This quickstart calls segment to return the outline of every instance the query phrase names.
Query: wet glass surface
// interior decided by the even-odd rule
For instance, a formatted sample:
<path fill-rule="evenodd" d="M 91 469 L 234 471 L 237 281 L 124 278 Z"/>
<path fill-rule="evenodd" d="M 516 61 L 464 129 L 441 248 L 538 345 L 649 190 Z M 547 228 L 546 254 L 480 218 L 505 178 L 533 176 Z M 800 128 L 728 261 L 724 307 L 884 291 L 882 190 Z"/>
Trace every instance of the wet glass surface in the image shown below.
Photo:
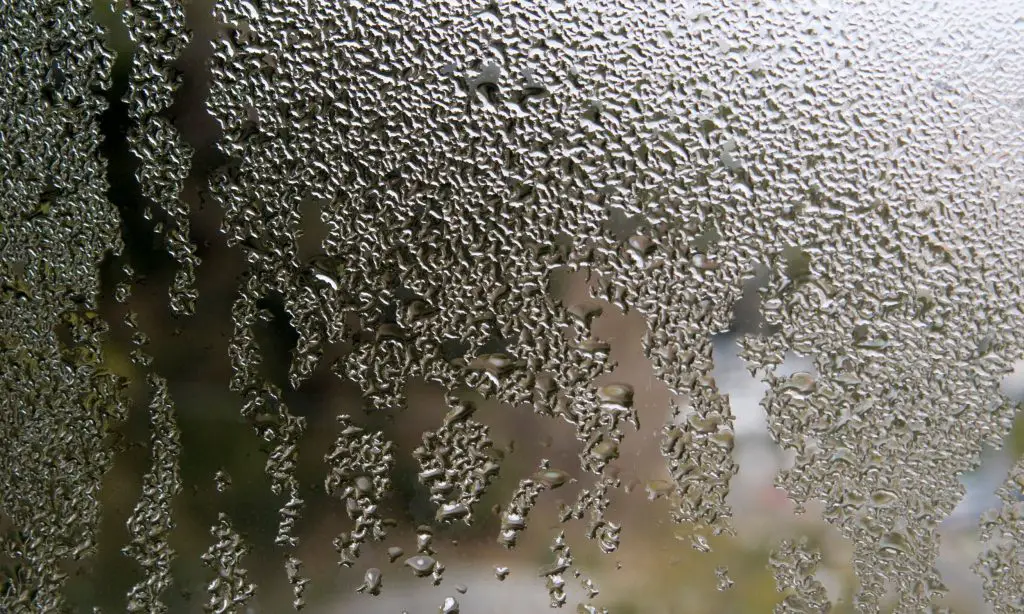
<path fill-rule="evenodd" d="M 0 612 L 508 612 L 562 607 L 579 612 L 1024 612 L 1024 311 L 1024 8 L 1018 3 L 679 2 L 448 0 L 397 2 L 73 0 L 0 4 Z"/>

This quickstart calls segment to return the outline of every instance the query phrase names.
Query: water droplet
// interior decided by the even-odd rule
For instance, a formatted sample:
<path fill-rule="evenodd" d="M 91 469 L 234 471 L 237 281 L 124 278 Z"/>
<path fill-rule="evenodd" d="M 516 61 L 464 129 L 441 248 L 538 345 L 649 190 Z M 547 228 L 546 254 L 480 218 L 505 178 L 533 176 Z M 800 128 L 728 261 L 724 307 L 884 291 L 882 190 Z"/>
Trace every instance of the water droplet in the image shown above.
<path fill-rule="evenodd" d="M 469 516 L 470 510 L 467 506 L 461 503 L 446 503 L 439 508 L 436 514 L 436 520 L 440 522 L 448 522 Z"/>
<path fill-rule="evenodd" d="M 410 322 L 416 322 L 425 318 L 437 312 L 436 308 L 421 300 L 417 299 L 410 302 L 406 309 L 406 316 Z"/>
<path fill-rule="evenodd" d="M 627 408 L 633 405 L 633 387 L 627 384 L 610 384 L 598 388 L 598 398 L 600 403 L 604 406 L 618 408 Z"/>
<path fill-rule="evenodd" d="M 579 342 L 574 346 L 581 352 L 588 355 L 595 356 L 607 355 L 610 351 L 611 347 L 609 343 L 598 340 L 589 339 Z"/>
<path fill-rule="evenodd" d="M 533 474 L 532 479 L 536 482 L 551 490 L 557 489 L 566 483 L 570 477 L 566 472 L 555 469 L 546 469 Z"/>
<path fill-rule="evenodd" d="M 594 303 L 576 303 L 568 308 L 568 312 L 574 317 L 581 321 L 585 326 L 589 327 L 593 319 L 600 316 L 603 312 L 603 308 L 599 305 Z"/>
<path fill-rule="evenodd" d="M 439 611 L 443 614 L 459 614 L 459 605 L 456 599 L 452 597 L 445 597 L 442 605 L 440 606 Z"/>
<path fill-rule="evenodd" d="M 730 577 L 726 566 L 719 566 L 715 569 L 716 581 L 716 587 L 718 591 L 725 591 L 733 587 L 734 583 Z"/>
<path fill-rule="evenodd" d="M 871 501 L 874 506 L 879 507 L 886 507 L 895 503 L 898 499 L 898 495 L 892 491 L 884 489 L 877 489 L 871 495 Z"/>
<path fill-rule="evenodd" d="M 794 390 L 803 394 L 808 394 L 814 391 L 816 387 L 814 376 L 812 374 L 804 372 L 798 372 L 791 375 L 783 389 Z"/>
<path fill-rule="evenodd" d="M 645 489 L 648 495 L 648 500 L 655 500 L 669 495 L 675 491 L 675 485 L 669 481 L 663 480 L 650 480 L 645 483 Z"/>
<path fill-rule="evenodd" d="M 417 548 L 420 553 L 432 554 L 433 552 L 432 546 L 433 540 L 433 530 L 430 526 L 424 525 L 420 525 L 417 529 Z"/>
<path fill-rule="evenodd" d="M 508 512 L 502 514 L 501 527 L 501 531 L 520 531 L 526 528 L 526 523 L 525 518 L 520 514 Z"/>
<path fill-rule="evenodd" d="M 691 545 L 696 552 L 709 553 L 712 549 L 705 536 L 698 534 L 693 534 L 691 537 Z"/>
<path fill-rule="evenodd" d="M 399 326 L 395 324 L 387 323 L 378 327 L 376 334 L 376 339 L 378 342 L 390 339 L 401 341 L 405 340 L 407 336 L 406 332 Z"/>
<path fill-rule="evenodd" d="M 905 533 L 894 531 L 885 534 L 879 542 L 879 549 L 886 554 L 903 554 L 908 552 L 909 548 Z"/>
<path fill-rule="evenodd" d="M 222 493 L 227 491 L 232 486 L 232 480 L 229 474 L 222 469 L 217 471 L 214 477 L 215 488 L 217 491 Z"/>
<path fill-rule="evenodd" d="M 459 402 L 445 415 L 443 423 L 447 426 L 460 421 L 466 420 L 476 412 L 476 404 L 469 402 Z"/>
<path fill-rule="evenodd" d="M 363 493 L 367 493 L 373 491 L 373 484 L 371 480 L 365 476 L 358 476 L 354 481 L 356 489 Z"/>
<path fill-rule="evenodd" d="M 410 567 L 417 576 L 425 576 L 430 574 L 435 570 L 436 561 L 433 557 L 423 554 L 417 554 L 405 560 L 404 565 Z"/>
<path fill-rule="evenodd" d="M 614 440 L 605 438 L 598 442 L 591 450 L 591 456 L 601 461 L 607 461 L 612 460 L 618 457 L 618 443 Z"/>
<path fill-rule="evenodd" d="M 467 367 L 472 370 L 482 370 L 494 376 L 501 376 L 516 368 L 516 361 L 511 357 L 505 354 L 496 353 L 481 355 L 471 360 Z"/>
<path fill-rule="evenodd" d="M 382 573 L 380 569 L 376 568 L 369 568 L 365 573 L 363 583 L 357 588 L 357 592 L 365 592 L 374 596 L 379 595 L 382 587 Z"/>
<path fill-rule="evenodd" d="M 654 242 L 649 237 L 642 235 L 633 235 L 627 240 L 628 244 L 636 253 L 642 257 L 646 256 L 654 250 L 655 246 Z"/>

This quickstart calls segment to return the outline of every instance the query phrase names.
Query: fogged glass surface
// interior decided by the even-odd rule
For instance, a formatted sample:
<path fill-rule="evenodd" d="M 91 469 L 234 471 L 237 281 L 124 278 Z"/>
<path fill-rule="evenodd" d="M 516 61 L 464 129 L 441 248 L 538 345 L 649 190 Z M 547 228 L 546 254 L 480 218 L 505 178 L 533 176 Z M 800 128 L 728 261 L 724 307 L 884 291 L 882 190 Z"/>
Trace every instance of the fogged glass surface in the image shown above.
<path fill-rule="evenodd" d="M 1024 6 L 1016 2 L 759 2 L 227 0 L 8 1 L 0 10 L 0 612 L 516 612 L 562 607 L 579 612 L 1024 612 L 1024 311 Z"/>

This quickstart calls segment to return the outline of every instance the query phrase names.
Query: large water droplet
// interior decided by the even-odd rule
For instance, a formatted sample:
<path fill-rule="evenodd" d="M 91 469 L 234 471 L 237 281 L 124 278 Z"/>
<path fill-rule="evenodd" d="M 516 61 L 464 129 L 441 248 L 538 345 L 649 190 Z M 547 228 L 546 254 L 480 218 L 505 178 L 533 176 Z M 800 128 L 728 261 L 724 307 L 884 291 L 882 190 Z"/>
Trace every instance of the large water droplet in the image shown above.
<path fill-rule="evenodd" d="M 430 574 L 434 569 L 437 561 L 431 556 L 423 554 L 417 554 L 405 560 L 404 565 L 410 567 L 417 576 L 425 576 Z"/>

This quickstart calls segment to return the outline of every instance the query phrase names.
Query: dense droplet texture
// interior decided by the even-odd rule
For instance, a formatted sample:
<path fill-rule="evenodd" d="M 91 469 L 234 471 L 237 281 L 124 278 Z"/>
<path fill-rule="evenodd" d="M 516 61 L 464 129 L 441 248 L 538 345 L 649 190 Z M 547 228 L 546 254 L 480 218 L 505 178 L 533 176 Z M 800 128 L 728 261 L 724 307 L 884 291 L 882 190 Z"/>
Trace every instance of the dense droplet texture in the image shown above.
<path fill-rule="evenodd" d="M 334 540 L 335 549 L 339 555 L 339 563 L 344 566 L 352 566 L 360 554 L 363 544 L 369 541 L 381 541 L 387 534 L 385 520 L 379 515 L 379 505 L 390 489 L 391 472 L 394 466 L 393 445 L 384 439 L 381 433 L 364 431 L 351 423 L 349 415 L 340 415 L 338 419 L 340 433 L 324 459 L 330 469 L 324 485 L 327 494 L 340 499 L 348 516 L 354 525 L 353 530 L 340 533 Z M 396 552 L 389 551 L 388 555 L 393 561 L 402 555 L 402 549 L 396 548 Z"/>
<path fill-rule="evenodd" d="M 769 566 L 774 573 L 778 591 L 789 593 L 775 609 L 776 614 L 795 611 L 829 611 L 831 607 L 825 588 L 814 575 L 821 559 L 821 554 L 811 549 L 805 538 L 798 543 L 788 540 L 783 540 L 778 548 L 771 553 Z"/>
<path fill-rule="evenodd" d="M 411 452 L 420 464 L 419 480 L 430 489 L 431 500 L 439 506 L 435 517 L 438 522 L 445 523 L 461 519 L 467 523 L 471 521 L 472 507 L 480 498 L 499 471 L 499 465 L 489 453 L 493 445 L 488 435 L 488 427 L 467 417 L 476 410 L 472 405 L 449 398 L 450 410 L 445 421 L 438 430 L 425 432 L 420 446 Z"/>
<path fill-rule="evenodd" d="M 176 313 L 189 314 L 194 312 L 198 295 L 195 287 L 196 269 L 200 262 L 189 236 L 190 221 L 188 205 L 182 197 L 185 181 L 189 174 L 193 151 L 167 116 L 180 80 L 173 65 L 190 41 L 190 35 L 185 26 L 185 5 L 157 0 L 134 0 L 126 6 L 123 15 L 128 34 L 135 46 L 129 77 L 129 88 L 125 97 L 132 126 L 127 138 L 131 152 L 140 162 L 135 176 L 148 207 L 158 207 L 162 214 L 161 233 L 167 251 L 176 261 L 177 267 L 170 290 L 170 306 Z"/>
<path fill-rule="evenodd" d="M 209 598 L 203 609 L 208 612 L 229 612 L 245 606 L 254 597 L 256 590 L 255 585 L 247 581 L 248 572 L 241 564 L 243 559 L 249 552 L 250 548 L 232 526 L 227 516 L 221 512 L 217 524 L 211 528 L 211 534 L 216 541 L 202 556 L 203 563 L 215 571 L 214 577 L 207 586 Z"/>
<path fill-rule="evenodd" d="M 127 381 L 105 366 L 108 323 L 99 316 L 100 266 L 106 254 L 123 250 L 117 208 L 108 201 L 107 162 L 101 154 L 100 116 L 109 105 L 102 92 L 109 84 L 115 55 L 103 45 L 103 30 L 90 18 L 94 3 L 84 0 L 55 3 L 3 3 L 0 7 L 0 266 L 0 446 L 0 561 L 0 610 L 14 612 L 62 611 L 70 607 L 63 592 L 68 564 L 94 556 L 102 512 L 97 494 L 115 456 L 106 437 L 109 429 L 126 419 L 128 407 Z M 156 471 L 150 483 L 156 490 L 150 500 L 161 510 L 175 484 L 170 468 Z M 155 409 L 152 420 L 170 437 L 169 412 Z M 163 559 L 154 562 L 154 583 L 167 581 Z M 157 517 L 156 530 L 163 535 L 166 516 Z"/>
<path fill-rule="evenodd" d="M 982 578 L 986 598 L 994 607 L 997 614 L 1006 614 L 1018 611 L 1024 606 L 1024 562 L 1024 492 L 1024 459 L 1020 459 L 1012 468 L 1006 482 L 996 491 L 1002 506 L 984 513 L 980 519 L 981 538 L 985 546 L 972 568 Z"/>
<path fill-rule="evenodd" d="M 481 501 L 497 490 L 497 544 L 513 549 L 524 531 L 558 528 L 540 575 L 552 606 L 563 606 L 575 589 L 594 600 L 600 591 L 571 553 L 577 538 L 613 554 L 630 528 L 612 504 L 622 493 L 649 392 L 615 369 L 632 341 L 598 337 L 595 327 L 612 311 L 634 314 L 647 325 L 638 347 L 671 397 L 652 427 L 665 471 L 635 480 L 691 533 L 687 544 L 709 560 L 721 553 L 715 538 L 736 533 L 728 499 L 742 445 L 732 402 L 714 377 L 716 337 L 730 331 L 746 284 L 764 269 L 757 295 L 762 325 L 740 338 L 740 357 L 767 389 L 761 401 L 770 440 L 793 458 L 774 481 L 798 507 L 820 501 L 823 518 L 851 545 L 857 610 L 876 613 L 892 591 L 894 612 L 930 612 L 943 602 L 937 529 L 963 496 L 960 478 L 976 468 L 983 448 L 1000 446 L 1019 408 L 998 387 L 1024 353 L 1024 105 L 1024 15 L 1014 2 L 767 3 L 665 0 L 646 2 L 327 2 L 212 0 L 212 41 L 194 42 L 184 3 L 134 0 L 115 10 L 130 50 L 111 52 L 91 2 L 24 2 L 0 5 L 0 497 L 2 612 L 65 611 L 67 571 L 97 553 L 101 488 L 117 454 L 111 433 L 129 417 L 129 383 L 116 368 L 138 374 L 147 401 L 136 408 L 148 455 L 129 503 L 123 552 L 135 575 L 123 605 L 127 611 L 168 612 L 176 578 L 176 513 L 191 473 L 167 358 L 154 351 L 155 328 L 133 310 L 136 303 L 165 301 L 177 324 L 201 309 L 199 273 L 209 263 L 194 222 L 214 212 L 224 245 L 244 270 L 230 290 L 230 321 L 223 322 L 230 370 L 223 376 L 242 406 L 240 420 L 261 446 L 249 459 L 264 473 L 277 515 L 272 540 L 296 609 L 306 605 L 304 562 L 297 557 L 313 449 L 339 564 L 353 568 L 360 593 L 381 593 L 382 571 L 356 564 L 368 551 L 397 563 L 406 551 L 386 542 L 395 490 L 424 492 L 409 569 L 440 584 L 448 530 L 478 521 Z M 981 523 L 983 548 L 974 567 L 997 614 L 1021 610 L 1022 470 L 1019 461 Z M 241 563 L 249 551 L 234 512 L 209 514 L 207 612 L 249 608 L 257 592 Z M 809 541 L 784 539 L 767 561 L 784 596 L 775 611 L 827 611 L 832 605 L 815 573 L 823 555 Z M 492 424 L 494 406 L 567 425 L 572 454 L 525 466 Z M 372 423 L 341 414 L 321 443 L 299 400 L 320 374 L 355 385 Z M 177 114 L 189 52 L 206 53 L 199 76 L 211 142 L 193 147 Z M 442 390 L 443 404 L 410 444 L 379 425 L 402 420 L 413 380 Z M 171 270 L 163 286 L 138 299 L 145 278 L 121 235 L 154 245 Z M 281 374 L 259 333 L 269 322 L 291 334 Z M 223 471 L 198 477 L 219 507 L 240 488 Z M 586 276 L 591 299 L 562 301 L 557 274 Z M 109 177 L 130 182 L 143 211 L 116 201 Z M 99 133 L 109 99 L 117 101 L 124 125 Z M 111 327 L 123 327 L 131 349 L 112 353 Z M 111 94 L 115 65 L 127 69 L 125 93 Z M 712 584 L 724 592 L 734 581 L 721 565 Z M 810 365 L 794 372 L 782 366 L 794 354 Z M 304 232 L 319 223 L 325 232 L 311 244 Z M 212 172 L 196 172 L 199 157 L 214 159 Z M 554 520 L 542 511 L 564 493 Z M 458 601 L 448 596 L 439 610 L 458 613 Z"/>
<path fill-rule="evenodd" d="M 166 382 L 158 376 L 151 376 L 149 381 L 153 396 L 150 408 L 152 433 L 151 442 L 153 457 L 150 470 L 144 475 L 142 494 L 127 524 L 132 541 L 121 551 L 139 563 L 145 574 L 145 579 L 133 586 L 129 594 L 127 608 L 129 612 L 167 611 L 163 601 L 162 594 L 171 584 L 171 562 L 176 554 L 169 544 L 170 534 L 174 527 L 171 504 L 174 496 L 180 493 L 182 487 L 179 458 L 181 451 L 180 436 L 174 416 L 174 407 L 170 402 Z"/>

